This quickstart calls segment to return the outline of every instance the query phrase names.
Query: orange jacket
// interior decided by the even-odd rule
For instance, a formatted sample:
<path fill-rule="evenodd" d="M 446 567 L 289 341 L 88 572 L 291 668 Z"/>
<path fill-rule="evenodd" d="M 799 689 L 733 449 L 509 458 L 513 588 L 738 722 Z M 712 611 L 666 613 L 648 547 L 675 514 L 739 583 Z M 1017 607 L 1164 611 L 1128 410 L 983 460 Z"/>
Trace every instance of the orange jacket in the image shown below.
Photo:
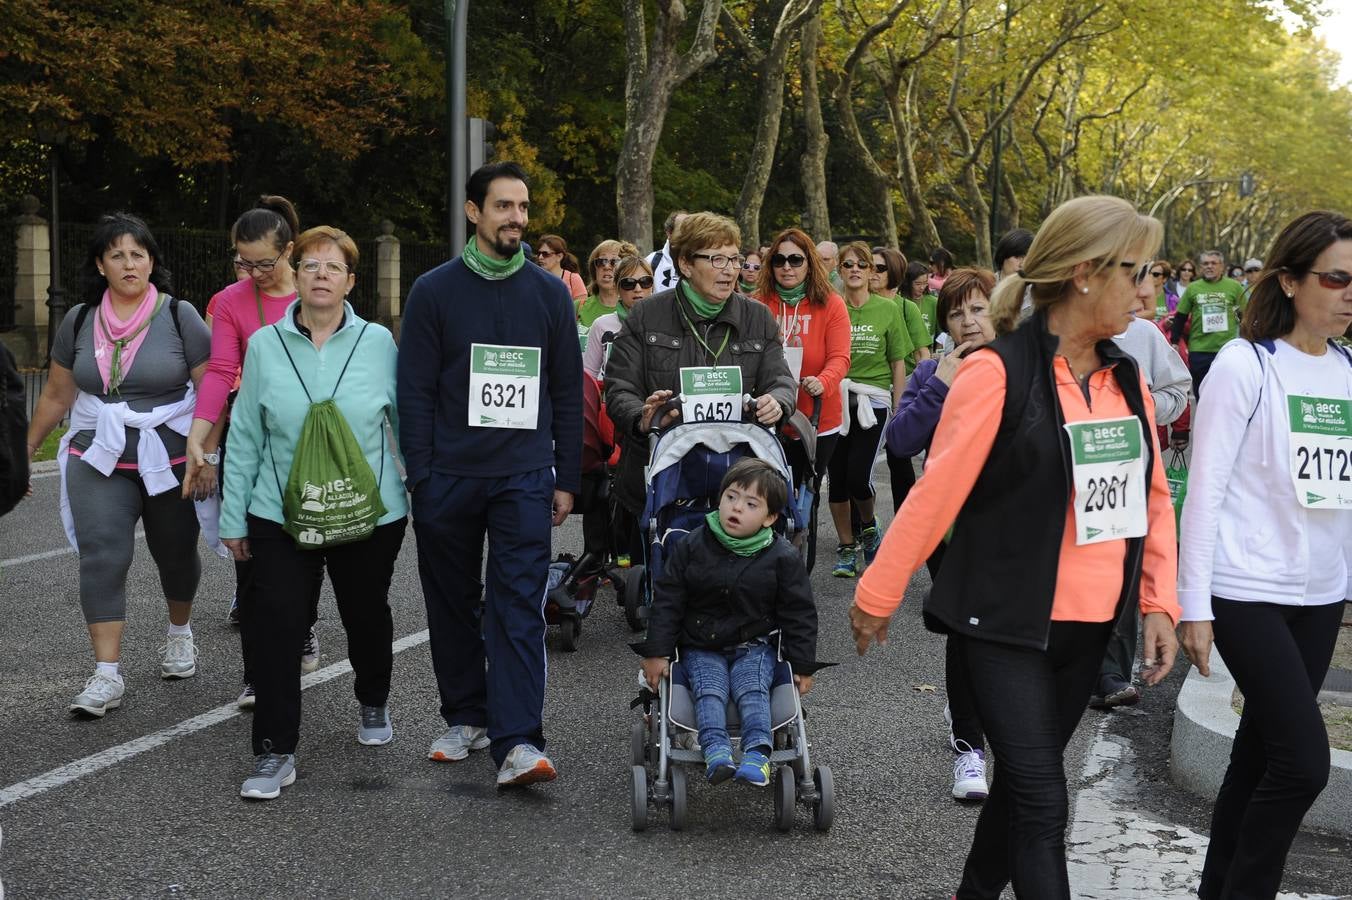
<path fill-rule="evenodd" d="M 831 433 L 841 427 L 843 414 L 839 385 L 850 369 L 851 328 L 848 311 L 840 295 L 831 292 L 824 307 L 815 305 L 805 297 L 796 307 L 787 306 L 773 292 L 769 297 L 757 296 L 758 300 L 767 306 L 780 325 L 781 336 L 787 347 L 797 345 L 796 340 L 801 340 L 803 362 L 800 377 L 815 376 L 823 383 L 822 408 L 818 433 Z M 811 415 L 813 398 L 800 387 L 796 407 L 806 415 Z"/>

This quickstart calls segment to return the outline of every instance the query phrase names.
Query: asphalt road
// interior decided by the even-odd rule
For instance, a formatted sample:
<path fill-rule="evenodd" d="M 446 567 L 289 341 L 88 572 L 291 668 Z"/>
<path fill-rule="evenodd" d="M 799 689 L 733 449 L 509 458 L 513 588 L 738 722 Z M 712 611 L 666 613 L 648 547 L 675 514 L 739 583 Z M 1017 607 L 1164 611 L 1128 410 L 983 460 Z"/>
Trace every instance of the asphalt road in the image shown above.
<path fill-rule="evenodd" d="M 398 561 L 392 593 L 397 637 L 412 645 L 396 654 L 391 708 L 396 739 L 382 748 L 355 743 L 357 711 L 350 674 L 327 668 L 346 659 L 343 633 L 327 585 L 320 612 L 323 682 L 306 689 L 297 782 L 276 801 L 249 804 L 236 796 L 250 765 L 247 715 L 220 711 L 214 724 L 184 723 L 233 703 L 240 676 L 238 635 L 223 620 L 233 586 L 232 566 L 203 552 L 204 576 L 193 625 L 200 654 L 196 678 L 162 682 L 157 667 L 166 621 L 157 579 L 142 541 L 130 576 L 128 624 L 121 665 L 129 689 L 123 707 L 94 722 L 69 718 L 65 707 L 92 670 L 92 656 L 78 605 L 76 559 L 66 549 L 56 514 L 57 480 L 36 480 L 37 495 L 0 522 L 0 707 L 7 737 L 0 758 L 0 875 L 10 898 L 369 896 L 547 897 L 778 896 L 948 898 L 957 883 L 977 812 L 950 799 L 952 755 L 945 744 L 942 642 L 921 628 L 918 602 L 929 582 L 923 570 L 913 581 L 886 648 L 861 659 L 854 654 L 845 614 L 854 583 L 832 578 L 826 551 L 812 578 L 821 614 L 820 657 L 841 663 L 823 673 L 807 702 L 814 760 L 835 770 L 837 816 L 831 833 L 815 833 L 806 810 L 788 835 L 773 831 L 770 791 L 692 780 L 688 830 L 673 834 L 659 813 L 646 833 L 634 834 L 629 825 L 628 736 L 637 667 L 621 612 L 604 589 L 574 654 L 561 652 L 551 636 L 545 718 L 549 752 L 561 774 L 555 783 L 499 793 L 487 754 L 450 766 L 426 761 L 427 746 L 441 731 L 411 531 Z M 87 775 L 60 768 L 111 748 L 122 758 Z M 1083 727 L 1066 756 L 1073 798 L 1088 736 Z M 555 551 L 579 548 L 581 525 L 575 518 L 556 531 Z M 1168 717 L 1160 712 L 1147 725 L 1167 747 Z M 1317 889 L 1326 872 L 1312 862 L 1303 884 Z M 28 796 L 6 801 L 6 792 L 26 781 Z M 824 510 L 822 548 L 835 547 Z"/>

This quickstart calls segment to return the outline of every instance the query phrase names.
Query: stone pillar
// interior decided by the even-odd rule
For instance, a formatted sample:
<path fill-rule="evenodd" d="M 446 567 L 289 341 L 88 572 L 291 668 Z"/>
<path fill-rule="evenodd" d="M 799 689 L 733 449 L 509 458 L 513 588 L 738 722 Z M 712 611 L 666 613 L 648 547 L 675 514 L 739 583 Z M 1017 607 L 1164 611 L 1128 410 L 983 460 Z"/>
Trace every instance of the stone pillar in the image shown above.
<path fill-rule="evenodd" d="M 25 195 L 20 202 L 21 214 L 15 218 L 16 264 L 13 272 L 15 295 L 15 329 L 1 337 L 14 353 L 21 367 L 40 367 L 46 364 L 48 313 L 46 302 L 50 280 L 50 234 L 48 222 L 37 215 L 41 202 L 33 195 Z"/>
<path fill-rule="evenodd" d="M 397 342 L 399 337 L 401 316 L 400 279 L 400 242 L 394 235 L 394 223 L 385 219 L 380 225 L 382 233 L 375 239 L 377 244 L 377 263 L 376 284 L 378 319 L 391 330 Z"/>

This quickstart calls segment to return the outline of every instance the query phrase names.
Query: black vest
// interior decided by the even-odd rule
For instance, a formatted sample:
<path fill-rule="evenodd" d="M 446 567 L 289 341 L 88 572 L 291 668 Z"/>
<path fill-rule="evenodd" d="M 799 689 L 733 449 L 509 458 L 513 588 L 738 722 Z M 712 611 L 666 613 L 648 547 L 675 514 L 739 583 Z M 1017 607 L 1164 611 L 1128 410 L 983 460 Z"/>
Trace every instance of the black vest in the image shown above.
<path fill-rule="evenodd" d="M 1007 383 L 1001 423 L 987 461 L 959 513 L 942 564 L 924 606 L 925 621 L 930 630 L 958 633 L 1001 643 L 1046 649 L 1061 546 L 1073 485 L 1069 442 L 1052 369 L 1059 338 L 1047 332 L 1045 314 L 1038 313 L 987 347 L 1004 361 Z M 1109 339 L 1097 344 L 1098 355 L 1110 366 L 1132 412 L 1140 419 L 1146 450 L 1146 495 L 1148 499 L 1154 460 L 1154 443 L 1148 438 L 1155 424 L 1147 417 L 1136 362 Z M 1145 538 L 1128 539 L 1122 590 L 1117 609 L 1138 593 Z"/>

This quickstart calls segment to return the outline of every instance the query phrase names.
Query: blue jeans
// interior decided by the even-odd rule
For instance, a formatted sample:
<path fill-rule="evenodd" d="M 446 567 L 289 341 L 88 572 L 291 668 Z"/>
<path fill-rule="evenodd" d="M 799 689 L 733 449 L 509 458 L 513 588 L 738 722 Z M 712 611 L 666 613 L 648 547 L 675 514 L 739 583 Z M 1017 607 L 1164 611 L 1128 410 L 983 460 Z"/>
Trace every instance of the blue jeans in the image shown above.
<path fill-rule="evenodd" d="M 720 651 L 688 649 L 682 652 L 681 661 L 688 674 L 694 698 L 700 745 L 707 758 L 711 751 L 720 748 L 731 751 L 731 743 L 727 728 L 726 707 L 729 696 L 736 702 L 741 721 L 742 752 L 758 748 L 768 756 L 771 749 L 771 716 L 769 692 L 776 663 L 775 651 L 765 642 L 757 642 Z"/>

